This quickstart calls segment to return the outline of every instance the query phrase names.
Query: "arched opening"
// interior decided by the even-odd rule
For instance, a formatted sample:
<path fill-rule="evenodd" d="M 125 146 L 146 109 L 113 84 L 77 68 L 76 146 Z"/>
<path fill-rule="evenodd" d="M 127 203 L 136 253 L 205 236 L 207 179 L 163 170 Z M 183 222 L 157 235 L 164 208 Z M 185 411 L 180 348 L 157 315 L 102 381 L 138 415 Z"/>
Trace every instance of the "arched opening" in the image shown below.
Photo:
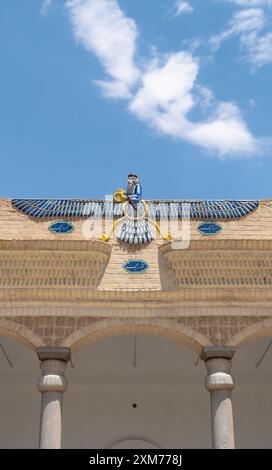
<path fill-rule="evenodd" d="M 144 319 L 126 318 L 122 320 L 113 318 L 106 318 L 108 319 L 95 321 L 91 326 L 86 327 L 84 326 L 66 339 L 63 345 L 70 348 L 73 353 L 87 344 L 115 336 L 128 335 L 144 335 L 157 336 L 169 340 L 178 342 L 199 353 L 203 346 L 207 346 L 211 344 L 208 339 L 194 329 L 182 323 L 167 319 L 148 318 Z"/>
<path fill-rule="evenodd" d="M 270 333 L 268 329 L 264 330 L 258 329 L 258 334 L 254 335 L 253 330 L 243 338 L 242 345 L 237 351 L 233 359 L 233 374 L 236 385 L 233 394 L 234 422 L 237 448 L 272 448 L 272 435 L 271 431 L 272 415 L 271 403 L 272 389 L 272 336 L 264 336 Z M 257 335 L 258 339 L 251 339 Z"/>
<path fill-rule="evenodd" d="M 13 339 L 26 345 L 32 349 L 37 349 L 35 348 L 43 345 L 41 338 L 34 333 L 31 329 L 23 325 L 12 320 L 8 320 L 7 318 L 0 318 L 0 335 L 9 338 Z"/>
<path fill-rule="evenodd" d="M 0 448 L 38 448 L 40 405 L 41 399 L 36 387 L 37 379 L 40 373 L 38 357 L 34 351 L 30 349 L 29 342 L 19 341 L 6 336 L 0 335 L 0 375 L 1 379 L 0 386 Z M 6 331 L 7 335 L 10 333 Z"/>
<path fill-rule="evenodd" d="M 155 444 L 152 442 L 145 440 L 133 438 L 130 438 L 125 440 L 116 442 L 110 446 L 108 447 L 111 449 L 158 449 L 159 447 Z"/>
<path fill-rule="evenodd" d="M 172 341 L 160 336 L 147 336 L 138 331 L 134 334 L 105 337 L 99 341 L 89 343 L 72 354 L 72 364 L 67 368 L 68 389 L 65 395 L 63 410 L 63 448 L 119 448 L 132 440 L 138 442 L 151 442 L 158 448 L 211 448 L 210 427 L 209 394 L 205 390 L 204 385 L 205 367 L 199 359 L 199 353 L 189 348 L 180 341 Z"/>
<path fill-rule="evenodd" d="M 250 326 L 244 329 L 232 339 L 232 343 L 236 348 L 240 348 L 246 345 L 259 339 L 264 338 L 270 336 L 272 337 L 272 318 L 267 318 L 255 323 Z"/>

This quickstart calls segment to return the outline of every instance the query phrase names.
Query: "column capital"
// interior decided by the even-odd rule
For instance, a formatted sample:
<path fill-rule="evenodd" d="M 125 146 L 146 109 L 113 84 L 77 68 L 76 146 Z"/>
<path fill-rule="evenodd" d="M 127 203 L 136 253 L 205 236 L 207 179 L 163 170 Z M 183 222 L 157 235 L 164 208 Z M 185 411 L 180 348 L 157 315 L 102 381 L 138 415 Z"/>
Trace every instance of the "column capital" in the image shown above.
<path fill-rule="evenodd" d="M 206 362 L 207 361 L 211 359 L 219 358 L 231 360 L 233 357 L 235 352 L 235 348 L 231 346 L 217 345 L 213 346 L 207 346 L 203 347 L 201 354 L 201 359 Z"/>
<path fill-rule="evenodd" d="M 38 356 L 41 362 L 40 365 L 42 374 L 38 381 L 38 389 L 41 393 L 48 392 L 64 392 L 67 386 L 67 382 L 64 375 L 66 364 L 71 358 L 71 353 L 70 348 L 62 347 L 38 347 L 37 352 Z"/>
<path fill-rule="evenodd" d="M 41 393 L 48 392 L 59 392 L 63 393 L 67 387 L 67 382 L 64 374 L 66 366 L 66 362 L 62 360 L 50 359 L 48 360 L 43 360 L 40 365 L 42 373 L 38 380 L 38 389 Z"/>
<path fill-rule="evenodd" d="M 36 350 L 38 356 L 41 361 L 54 360 L 60 360 L 65 362 L 69 362 L 71 359 L 71 352 L 70 348 L 66 347 L 51 347 L 45 346 L 47 347 L 38 347 Z"/>
<path fill-rule="evenodd" d="M 208 372 L 205 382 L 206 389 L 211 392 L 218 390 L 232 390 L 234 387 L 234 382 L 231 373 L 231 360 L 224 358 L 212 358 L 206 361 L 207 372 Z"/>
<path fill-rule="evenodd" d="M 218 345 L 214 346 L 207 346 L 203 348 L 201 355 L 201 359 L 204 361 L 207 368 L 208 375 L 207 376 L 205 382 L 206 389 L 211 392 L 218 390 L 232 390 L 234 387 L 234 383 L 233 379 L 231 375 L 231 360 L 235 352 L 235 348 L 230 346 Z"/>

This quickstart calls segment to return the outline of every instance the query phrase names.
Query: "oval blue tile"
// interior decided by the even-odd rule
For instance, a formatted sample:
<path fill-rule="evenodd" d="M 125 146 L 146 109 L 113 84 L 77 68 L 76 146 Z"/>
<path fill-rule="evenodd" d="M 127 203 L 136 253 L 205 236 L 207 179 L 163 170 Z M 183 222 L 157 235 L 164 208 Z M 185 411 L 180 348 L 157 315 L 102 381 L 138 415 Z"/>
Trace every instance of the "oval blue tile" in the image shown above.
<path fill-rule="evenodd" d="M 202 223 L 198 225 L 198 231 L 204 235 L 214 235 L 218 233 L 222 230 L 222 228 L 219 224 L 210 222 L 206 222 L 208 223 Z"/>
<path fill-rule="evenodd" d="M 123 269 L 129 273 L 142 273 L 146 271 L 149 267 L 148 263 L 146 261 L 137 259 L 132 259 L 134 260 L 129 260 L 125 263 L 123 265 Z"/>
<path fill-rule="evenodd" d="M 48 227 L 50 231 L 56 234 L 66 234 L 70 233 L 74 231 L 74 224 L 73 226 L 72 222 L 54 222 Z"/>

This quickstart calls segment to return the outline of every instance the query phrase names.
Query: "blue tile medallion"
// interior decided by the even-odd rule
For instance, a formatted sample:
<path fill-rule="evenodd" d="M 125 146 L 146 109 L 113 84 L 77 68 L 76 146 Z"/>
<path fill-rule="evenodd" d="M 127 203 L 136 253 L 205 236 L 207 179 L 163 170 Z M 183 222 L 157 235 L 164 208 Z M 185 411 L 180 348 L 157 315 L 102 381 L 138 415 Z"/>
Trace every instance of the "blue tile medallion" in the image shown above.
<path fill-rule="evenodd" d="M 219 233 L 222 229 L 221 225 L 220 225 L 217 223 L 209 222 L 205 222 L 207 223 L 202 223 L 198 225 L 198 230 L 201 234 L 206 235 L 215 235 Z"/>
<path fill-rule="evenodd" d="M 67 234 L 73 232 L 75 228 L 72 222 L 60 221 L 50 224 L 50 225 L 48 228 L 50 231 L 56 234 Z"/>
<path fill-rule="evenodd" d="M 149 264 L 145 261 L 141 259 L 130 259 L 123 264 L 123 268 L 126 272 L 134 274 L 140 273 L 144 273 L 149 267 Z"/>

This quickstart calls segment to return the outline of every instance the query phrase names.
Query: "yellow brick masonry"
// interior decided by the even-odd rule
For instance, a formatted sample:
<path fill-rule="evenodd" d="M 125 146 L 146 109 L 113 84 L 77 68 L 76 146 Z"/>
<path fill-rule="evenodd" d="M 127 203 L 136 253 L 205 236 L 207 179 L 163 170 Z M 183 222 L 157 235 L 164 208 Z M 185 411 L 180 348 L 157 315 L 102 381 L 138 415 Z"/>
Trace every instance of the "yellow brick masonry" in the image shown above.
<path fill-rule="evenodd" d="M 114 236 L 107 244 L 96 239 L 85 240 L 82 231 L 83 220 L 73 220 L 75 232 L 65 235 L 56 235 L 47 230 L 51 221 L 34 221 L 13 208 L 10 199 L 0 199 L 0 333 L 25 341 L 32 347 L 43 345 L 64 345 L 73 347 L 93 339 L 99 339 L 108 335 L 138 332 L 161 335 L 186 342 L 197 350 L 203 345 L 216 344 L 238 345 L 256 337 L 272 333 L 272 200 L 263 200 L 255 213 L 236 221 L 219 221 L 224 230 L 215 236 L 202 236 L 197 229 L 199 222 L 191 221 L 191 243 L 188 250 L 171 250 L 171 244 L 159 237 L 145 248 L 130 247 L 117 241 Z M 121 266 L 130 258 L 142 258 L 150 265 L 149 269 L 143 274 L 127 274 Z"/>
<path fill-rule="evenodd" d="M 152 243 L 145 247 L 140 248 L 127 246 L 124 244 L 120 244 L 115 240 L 112 244 L 112 251 L 110 259 L 99 287 L 99 289 L 108 290 L 117 289 L 138 291 L 149 290 L 162 290 L 171 291 L 176 289 L 176 287 L 172 272 L 170 270 L 166 265 L 166 261 L 158 248 L 158 242 Z M 128 259 L 144 259 L 149 265 L 149 269 L 143 273 L 128 274 L 122 267 L 123 265 Z"/>

